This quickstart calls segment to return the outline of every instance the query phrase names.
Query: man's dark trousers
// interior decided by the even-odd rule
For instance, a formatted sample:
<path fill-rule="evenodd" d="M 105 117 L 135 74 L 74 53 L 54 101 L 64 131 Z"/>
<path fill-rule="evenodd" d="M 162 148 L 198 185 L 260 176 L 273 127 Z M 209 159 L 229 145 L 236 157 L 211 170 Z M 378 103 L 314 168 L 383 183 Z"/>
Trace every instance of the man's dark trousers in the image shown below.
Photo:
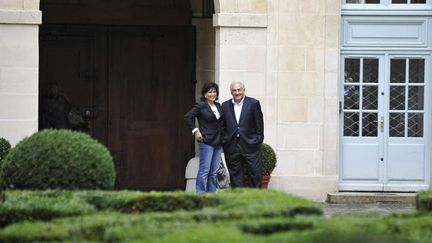
<path fill-rule="evenodd" d="M 259 188 L 261 187 L 262 173 L 262 154 L 261 150 L 256 151 L 251 153 L 246 153 L 242 148 L 240 144 L 240 140 L 237 139 L 234 152 L 230 154 L 226 153 L 225 155 L 227 162 L 227 166 L 230 173 L 231 186 L 234 188 L 237 187 L 245 187 L 245 176 L 248 176 L 250 180 L 251 186 Z M 245 174 L 246 171 L 249 174 Z"/>

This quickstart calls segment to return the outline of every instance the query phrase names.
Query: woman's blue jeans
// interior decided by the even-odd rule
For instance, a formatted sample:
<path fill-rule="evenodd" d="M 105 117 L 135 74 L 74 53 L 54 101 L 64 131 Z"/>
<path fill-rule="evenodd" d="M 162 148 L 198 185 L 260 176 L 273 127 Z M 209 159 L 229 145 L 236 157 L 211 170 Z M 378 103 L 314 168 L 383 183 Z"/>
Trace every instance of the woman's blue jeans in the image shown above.
<path fill-rule="evenodd" d="M 199 168 L 196 181 L 196 192 L 198 193 L 215 192 L 217 189 L 217 171 L 221 162 L 222 146 L 213 147 L 213 146 L 204 143 L 200 143 L 199 148 L 200 146 L 200 155 Z"/>

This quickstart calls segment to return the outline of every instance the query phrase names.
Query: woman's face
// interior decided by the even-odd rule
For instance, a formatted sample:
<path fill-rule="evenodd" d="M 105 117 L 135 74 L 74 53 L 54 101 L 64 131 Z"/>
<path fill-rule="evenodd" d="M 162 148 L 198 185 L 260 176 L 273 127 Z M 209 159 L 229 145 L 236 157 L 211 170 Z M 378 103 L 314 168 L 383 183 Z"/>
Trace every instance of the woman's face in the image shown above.
<path fill-rule="evenodd" d="M 204 97 L 205 97 L 207 101 L 213 102 L 215 101 L 217 97 L 217 93 L 215 88 L 211 88 L 208 92 L 205 93 Z"/>

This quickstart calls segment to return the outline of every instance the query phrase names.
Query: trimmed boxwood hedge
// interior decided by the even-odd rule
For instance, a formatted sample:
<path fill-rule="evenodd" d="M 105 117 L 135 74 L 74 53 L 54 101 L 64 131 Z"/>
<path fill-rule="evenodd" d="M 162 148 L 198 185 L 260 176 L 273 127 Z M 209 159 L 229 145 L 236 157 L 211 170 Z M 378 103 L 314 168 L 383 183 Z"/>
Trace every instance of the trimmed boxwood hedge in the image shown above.
<path fill-rule="evenodd" d="M 0 164 L 1 166 L 1 161 L 3 160 L 10 150 L 11 149 L 11 145 L 9 141 L 7 139 L 0 137 Z"/>
<path fill-rule="evenodd" d="M 11 224 L 0 230 L 0 242 L 66 241 L 85 242 L 89 241 L 102 242 L 270 242 L 322 242 L 326 243 L 341 242 L 381 242 L 429 242 L 432 237 L 432 214 L 426 213 L 381 215 L 377 214 L 362 214 L 327 217 L 322 217 L 319 204 L 280 192 L 251 189 L 235 189 L 208 195 L 201 195 L 182 192 L 139 192 L 121 191 L 117 192 L 103 191 L 49 191 L 41 192 L 5 191 L 2 196 L 3 204 L 16 204 L 26 208 L 28 214 L 32 215 L 32 209 L 39 206 L 31 201 L 55 200 L 59 202 L 68 199 L 83 209 L 81 213 L 59 216 L 55 219 L 44 221 L 22 221 Z M 56 211 L 49 207 L 49 203 L 45 203 L 47 210 Z M 66 211 L 68 202 L 64 201 Z"/>
<path fill-rule="evenodd" d="M 83 215 L 96 212 L 96 211 L 93 205 L 87 203 L 84 198 L 78 197 L 76 193 L 69 191 L 4 191 L 1 193 L 0 214 L 0 228 L 17 222 L 26 220 L 30 221 L 41 220 L 52 220 L 50 219 L 77 215 Z"/>
<path fill-rule="evenodd" d="M 425 211 L 428 212 L 432 211 L 432 191 L 423 191 L 417 193 L 416 200 L 417 209 L 421 211 Z"/>
<path fill-rule="evenodd" d="M 0 171 L 0 183 L 3 187 L 17 189 L 113 189 L 115 180 L 115 173 L 113 160 L 107 149 L 101 144 L 87 134 L 69 130 L 60 130 L 46 129 L 20 141 L 8 154 L 3 161 Z"/>
<path fill-rule="evenodd" d="M 273 148 L 269 145 L 265 143 L 264 142 L 261 146 L 262 154 L 262 174 L 265 175 L 269 176 L 272 173 L 276 166 L 277 161 L 277 157 L 275 152 Z"/>
<path fill-rule="evenodd" d="M 208 221 L 252 217 L 292 216 L 299 214 L 322 214 L 319 205 L 310 201 L 271 190 L 265 193 L 253 190 L 237 189 L 237 190 L 205 196 L 183 192 L 153 192 L 123 191 L 70 191 L 58 190 L 36 191 L 3 191 L 0 195 L 1 199 L 0 208 L 0 226 L 6 226 L 24 220 L 49 220 L 55 218 L 77 215 L 85 215 L 107 210 L 125 213 L 166 212 L 170 212 L 178 210 L 196 211 L 189 216 L 197 221 Z"/>
<path fill-rule="evenodd" d="M 247 189 L 237 189 L 209 195 L 201 195 L 184 192 L 168 192 L 94 191 L 4 191 L 3 196 L 3 203 L 12 206 L 12 202 L 16 202 L 27 210 L 22 211 L 21 219 L 26 220 L 30 219 L 34 222 L 16 220 L 0 231 L 0 241 L 90 241 L 145 241 L 152 242 L 156 239 L 166 238 L 166 242 L 173 238 L 173 233 L 183 235 L 183 230 L 187 231 L 202 227 L 207 230 L 210 225 L 216 224 L 218 228 L 223 228 L 228 221 L 228 233 L 233 236 L 232 240 L 245 240 L 245 235 L 257 230 L 245 223 L 252 224 L 263 219 L 281 218 L 288 219 L 303 213 L 319 215 L 322 213 L 319 205 L 304 199 L 292 196 L 282 192 Z M 57 202 L 64 201 L 64 210 L 70 214 L 57 215 L 55 208 L 51 208 L 53 214 L 51 220 L 46 222 L 40 220 L 50 220 L 38 214 L 42 211 L 32 210 L 42 206 L 34 202 L 50 200 Z M 63 200 L 67 198 L 77 204 L 83 211 L 67 211 L 71 203 Z M 45 212 L 50 211 L 49 203 L 43 203 Z M 299 222 L 299 228 L 303 227 L 303 222 Z M 204 235 L 211 232 L 204 229 Z M 10 212 L 17 211 L 10 207 Z M 296 223 L 288 223 L 294 227 Z M 246 237 L 253 239 L 253 235 Z"/>

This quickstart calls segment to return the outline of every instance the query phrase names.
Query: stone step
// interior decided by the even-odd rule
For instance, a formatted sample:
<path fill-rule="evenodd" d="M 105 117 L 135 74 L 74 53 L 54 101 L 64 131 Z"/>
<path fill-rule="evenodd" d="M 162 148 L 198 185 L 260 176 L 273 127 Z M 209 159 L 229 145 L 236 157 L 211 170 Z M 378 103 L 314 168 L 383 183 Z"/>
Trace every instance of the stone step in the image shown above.
<path fill-rule="evenodd" d="M 327 203 L 334 204 L 358 204 L 379 203 L 400 203 L 405 204 L 416 205 L 416 193 L 395 193 L 373 192 L 337 192 L 333 193 L 327 193 Z"/>

